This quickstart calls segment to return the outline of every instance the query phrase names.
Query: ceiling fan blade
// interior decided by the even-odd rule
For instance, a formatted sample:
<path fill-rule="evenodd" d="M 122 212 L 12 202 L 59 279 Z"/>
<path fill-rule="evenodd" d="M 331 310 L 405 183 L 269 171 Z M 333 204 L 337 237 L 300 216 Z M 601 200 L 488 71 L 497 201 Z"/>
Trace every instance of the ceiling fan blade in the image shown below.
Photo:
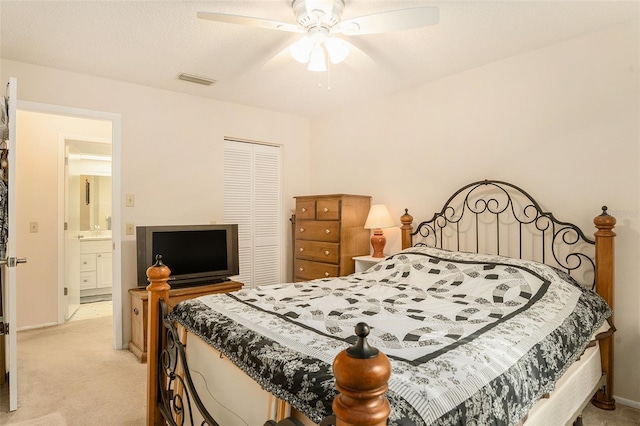
<path fill-rule="evenodd" d="M 347 35 L 362 35 L 398 31 L 438 24 L 439 20 L 439 9 L 436 7 L 415 7 L 417 8 L 402 9 L 378 13 L 350 19 L 341 22 L 337 29 L 333 29 L 334 32 L 338 32 Z"/>
<path fill-rule="evenodd" d="M 306 31 L 298 27 L 297 25 L 283 22 L 244 16 L 227 14 L 204 12 L 198 12 L 197 17 L 201 19 L 230 23 L 261 28 L 276 30 L 299 33 Z"/>

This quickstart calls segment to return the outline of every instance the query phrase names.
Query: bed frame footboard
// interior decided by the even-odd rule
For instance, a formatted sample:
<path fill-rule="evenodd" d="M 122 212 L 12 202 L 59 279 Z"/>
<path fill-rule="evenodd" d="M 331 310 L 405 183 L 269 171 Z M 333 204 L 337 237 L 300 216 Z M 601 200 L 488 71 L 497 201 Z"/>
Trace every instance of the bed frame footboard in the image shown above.
<path fill-rule="evenodd" d="M 149 283 L 147 342 L 148 347 L 147 374 L 147 426 L 194 424 L 194 413 L 199 412 L 203 420 L 200 425 L 219 426 L 200 399 L 194 386 L 186 359 L 184 340 L 174 323 L 168 319 L 168 305 L 170 269 L 162 263 L 161 256 L 157 256 L 156 263 L 147 270 Z M 321 421 L 320 426 L 385 426 L 390 412 L 390 405 L 385 396 L 391 371 L 390 362 L 386 356 L 366 342 L 370 327 L 360 322 L 356 327 L 357 342 L 337 355 L 332 366 L 339 394 L 332 404 L 334 413 Z M 294 418 L 276 418 L 275 420 L 265 419 L 264 426 L 297 426 L 301 424 Z"/>

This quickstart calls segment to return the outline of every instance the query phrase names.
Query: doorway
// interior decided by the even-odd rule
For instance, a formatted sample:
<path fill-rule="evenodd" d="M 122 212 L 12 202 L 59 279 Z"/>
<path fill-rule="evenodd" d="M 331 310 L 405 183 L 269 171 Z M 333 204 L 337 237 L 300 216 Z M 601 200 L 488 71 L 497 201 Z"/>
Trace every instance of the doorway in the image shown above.
<path fill-rule="evenodd" d="M 65 254 L 64 271 L 64 307 L 65 321 L 69 320 L 76 312 L 81 304 L 112 301 L 113 284 L 112 263 L 112 153 L 111 138 L 100 138 L 83 136 L 81 140 L 74 136 L 60 135 L 60 151 L 64 153 L 64 181 L 59 187 L 64 187 L 65 210 L 64 217 L 64 250 Z M 99 132 L 100 127 L 94 131 Z"/>
<path fill-rule="evenodd" d="M 93 275 L 93 279 L 87 279 L 92 283 L 99 279 L 101 291 L 109 287 L 112 301 L 113 333 L 113 347 L 122 350 L 122 300 L 120 255 L 121 251 L 120 220 L 120 115 L 23 101 L 18 101 L 18 125 L 27 118 L 37 122 L 29 126 L 33 129 L 54 128 L 56 132 L 55 152 L 57 168 L 57 190 L 51 191 L 57 194 L 55 211 L 50 215 L 56 218 L 52 230 L 41 226 L 39 232 L 53 232 L 57 248 L 57 256 L 48 256 L 54 258 L 51 270 L 57 270 L 57 284 L 54 293 L 58 301 L 54 315 L 57 324 L 62 324 L 70 317 L 77 306 L 83 272 L 85 277 Z M 111 213 L 101 212 L 98 204 L 105 204 L 105 200 L 96 198 L 101 191 L 98 179 L 92 177 L 97 173 L 78 173 L 75 184 L 69 184 L 70 180 L 65 178 L 65 157 L 69 164 L 75 161 L 92 163 L 91 167 L 103 169 L 103 175 L 106 165 L 110 170 Z M 70 226 L 69 215 L 76 216 L 78 225 L 80 214 L 79 210 L 82 174 L 89 183 L 88 199 L 96 216 L 87 220 L 91 229 L 84 230 L 64 228 Z M 89 261 L 88 270 L 73 269 L 68 265 L 80 265 L 74 259 L 81 255 L 80 243 L 83 238 L 91 239 L 89 246 L 104 243 L 109 233 L 112 240 L 106 242 L 107 247 L 89 248 L 89 259 L 92 255 L 95 262 Z M 75 202 L 79 211 L 70 208 L 64 194 L 69 194 L 70 185 L 78 196 Z M 109 152 L 88 152 L 79 146 L 108 147 Z M 36 323 L 31 328 L 51 324 L 46 321 L 30 319 L 26 323 Z M 78 278 L 75 289 L 70 287 L 69 276 Z M 18 311 L 29 311 L 34 306 L 24 305 L 19 307 Z M 21 141 L 22 151 L 29 150 L 27 143 Z M 101 271 L 97 270 L 97 259 L 101 259 Z M 26 137 L 23 132 L 18 131 L 18 138 Z M 45 154 L 40 150 L 37 154 L 42 158 Z M 75 235 L 68 231 L 78 231 Z M 47 285 L 52 285 L 50 278 Z M 105 267 L 109 262 L 111 267 Z M 46 318 L 51 318 L 50 312 Z"/>

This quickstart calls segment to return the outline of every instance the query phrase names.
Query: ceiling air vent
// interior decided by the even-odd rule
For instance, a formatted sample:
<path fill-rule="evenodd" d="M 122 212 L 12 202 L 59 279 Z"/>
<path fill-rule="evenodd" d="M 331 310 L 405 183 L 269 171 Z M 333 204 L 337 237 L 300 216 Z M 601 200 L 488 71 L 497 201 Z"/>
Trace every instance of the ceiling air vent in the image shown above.
<path fill-rule="evenodd" d="M 180 73 L 178 77 L 181 80 L 190 82 L 204 85 L 209 86 L 215 83 L 216 83 L 216 81 L 212 79 L 191 74 L 184 73 Z"/>

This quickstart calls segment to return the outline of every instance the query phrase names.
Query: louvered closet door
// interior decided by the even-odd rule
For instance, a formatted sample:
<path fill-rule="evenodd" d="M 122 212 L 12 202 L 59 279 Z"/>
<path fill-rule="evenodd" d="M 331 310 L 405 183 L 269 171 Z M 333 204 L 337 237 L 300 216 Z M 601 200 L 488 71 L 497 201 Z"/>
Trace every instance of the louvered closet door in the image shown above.
<path fill-rule="evenodd" d="M 240 275 L 233 278 L 251 288 L 260 285 L 273 284 L 281 282 L 281 272 L 280 185 L 280 151 L 278 147 L 226 140 L 225 144 L 224 193 L 224 219 L 226 223 L 238 223 L 239 230 Z"/>

